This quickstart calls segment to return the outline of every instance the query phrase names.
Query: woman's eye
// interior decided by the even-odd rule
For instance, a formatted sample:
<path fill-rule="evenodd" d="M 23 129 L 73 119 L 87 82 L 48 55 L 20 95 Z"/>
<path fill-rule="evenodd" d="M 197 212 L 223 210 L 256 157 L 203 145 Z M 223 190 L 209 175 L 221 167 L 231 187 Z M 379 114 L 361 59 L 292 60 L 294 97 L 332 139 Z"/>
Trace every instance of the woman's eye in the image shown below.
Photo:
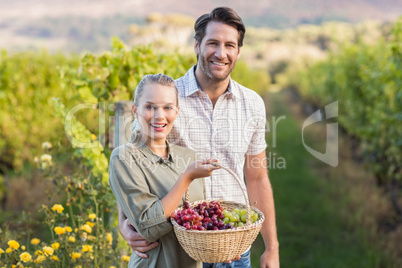
<path fill-rule="evenodd" d="M 165 109 L 166 110 L 170 110 L 174 108 L 170 106 L 166 106 Z"/>

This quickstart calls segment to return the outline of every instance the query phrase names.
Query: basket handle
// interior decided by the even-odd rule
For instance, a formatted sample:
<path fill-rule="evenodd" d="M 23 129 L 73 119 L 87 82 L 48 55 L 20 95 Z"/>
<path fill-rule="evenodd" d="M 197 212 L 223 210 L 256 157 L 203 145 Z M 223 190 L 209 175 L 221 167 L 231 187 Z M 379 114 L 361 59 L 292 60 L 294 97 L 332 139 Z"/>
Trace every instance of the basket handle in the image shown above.
<path fill-rule="evenodd" d="M 219 167 L 225 170 L 231 174 L 236 180 L 241 189 L 246 202 L 247 210 L 247 215 L 246 226 L 249 225 L 250 225 L 251 221 L 251 207 L 250 207 L 248 195 L 247 190 L 244 186 L 243 188 L 241 181 L 237 175 L 233 171 L 226 167 L 225 167 L 218 163 L 214 162 L 211 163 L 211 164 L 217 167 Z M 185 201 L 188 202 L 189 202 L 189 188 L 187 188 L 185 195 Z"/>

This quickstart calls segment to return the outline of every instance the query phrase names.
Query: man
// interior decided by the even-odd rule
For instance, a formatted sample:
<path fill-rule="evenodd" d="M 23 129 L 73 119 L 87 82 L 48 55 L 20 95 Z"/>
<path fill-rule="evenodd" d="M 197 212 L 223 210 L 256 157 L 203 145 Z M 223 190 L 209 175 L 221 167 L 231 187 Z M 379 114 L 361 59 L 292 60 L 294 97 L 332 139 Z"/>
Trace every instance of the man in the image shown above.
<path fill-rule="evenodd" d="M 220 163 L 234 171 L 240 178 L 245 177 L 251 204 L 256 203 L 256 207 L 264 213 L 266 219 L 261 230 L 265 245 L 265 250 L 260 259 L 260 267 L 279 268 L 279 244 L 277 239 L 273 195 L 267 172 L 266 163 L 265 120 L 266 122 L 265 107 L 263 101 L 255 92 L 240 85 L 229 77 L 239 57 L 245 32 L 245 27 L 240 17 L 232 9 L 225 7 L 220 7 L 198 18 L 195 24 L 195 41 L 194 50 L 197 56 L 197 64 L 190 69 L 187 74 L 175 81 L 179 92 L 179 102 L 181 109 L 169 137 L 170 142 L 193 149 L 203 157 L 213 157 L 219 159 Z M 211 177 L 205 179 L 206 189 L 206 198 L 231 200 L 244 203 L 244 198 L 240 187 L 234 178 L 224 170 L 220 169 L 215 171 Z M 142 238 L 133 228 L 119 208 L 119 230 L 137 255 L 146 258 L 146 251 L 152 249 L 157 246 L 157 242 L 150 243 Z M 204 267 L 236 267 L 251 267 L 249 249 L 240 260 L 225 264 L 204 264 Z"/>

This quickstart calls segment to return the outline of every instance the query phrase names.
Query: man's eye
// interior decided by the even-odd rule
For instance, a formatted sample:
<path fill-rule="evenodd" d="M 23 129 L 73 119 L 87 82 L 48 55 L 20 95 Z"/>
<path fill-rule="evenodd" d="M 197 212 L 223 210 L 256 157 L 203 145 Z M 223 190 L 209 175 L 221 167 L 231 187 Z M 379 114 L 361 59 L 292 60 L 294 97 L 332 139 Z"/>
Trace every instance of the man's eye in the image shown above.
<path fill-rule="evenodd" d="M 166 106 L 165 109 L 166 110 L 172 110 L 174 108 L 170 106 Z"/>
<path fill-rule="evenodd" d="M 153 106 L 149 105 L 145 107 L 147 108 L 145 109 L 153 109 Z"/>

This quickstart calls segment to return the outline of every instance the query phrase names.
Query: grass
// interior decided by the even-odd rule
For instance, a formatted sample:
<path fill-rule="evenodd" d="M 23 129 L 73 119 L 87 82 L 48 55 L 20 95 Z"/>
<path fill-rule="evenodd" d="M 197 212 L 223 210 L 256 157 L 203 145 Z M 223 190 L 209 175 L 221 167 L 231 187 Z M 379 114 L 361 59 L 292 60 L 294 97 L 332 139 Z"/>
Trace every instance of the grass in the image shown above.
<path fill-rule="evenodd" d="M 271 113 L 277 117 L 286 114 L 286 118 L 278 123 L 276 137 L 276 148 L 270 146 L 273 134 L 267 135 L 269 145 L 267 151 L 275 152 L 278 157 L 283 157 L 286 161 L 286 168 L 282 169 L 271 167 L 269 174 L 274 192 L 278 237 L 280 245 L 280 259 L 281 267 L 323 267 L 327 268 L 346 267 L 391 267 L 377 247 L 368 242 L 366 230 L 359 229 L 353 223 L 357 221 L 348 204 L 351 194 L 358 195 L 358 192 L 342 191 L 344 182 L 341 178 L 336 178 L 332 175 L 322 175 L 331 173 L 330 166 L 326 167 L 307 152 L 302 143 L 301 136 L 301 120 L 291 115 L 285 100 L 285 92 L 270 94 L 266 105 L 272 109 Z M 263 239 L 259 236 L 252 246 L 252 267 L 259 267 L 259 259 L 264 249 Z M 322 147 L 319 143 L 326 138 L 306 132 L 308 145 Z M 364 195 L 358 201 L 364 202 Z M 340 164 L 336 170 L 343 169 Z M 327 173 L 322 171 L 328 169 Z"/>

